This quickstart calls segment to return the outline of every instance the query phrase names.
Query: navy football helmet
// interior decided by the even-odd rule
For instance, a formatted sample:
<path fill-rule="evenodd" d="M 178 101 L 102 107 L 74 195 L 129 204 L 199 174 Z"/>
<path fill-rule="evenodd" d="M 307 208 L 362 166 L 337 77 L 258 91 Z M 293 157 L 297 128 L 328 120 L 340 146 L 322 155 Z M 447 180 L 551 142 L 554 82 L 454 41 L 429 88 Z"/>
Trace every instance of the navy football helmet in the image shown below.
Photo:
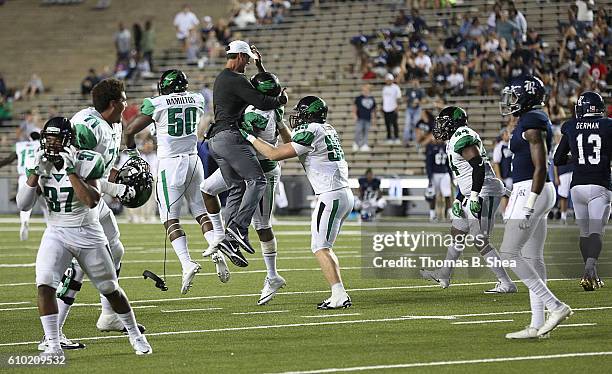
<path fill-rule="evenodd" d="M 64 117 L 53 117 L 46 122 L 40 136 L 40 144 L 46 158 L 54 163 L 60 162 L 62 159 L 60 153 L 64 151 L 64 148 L 70 146 L 74 140 L 74 135 L 70 121 Z"/>
<path fill-rule="evenodd" d="M 591 117 L 604 117 L 606 113 L 606 107 L 604 101 L 602 97 L 599 93 L 591 91 L 584 91 L 579 97 L 575 106 L 575 110 L 576 118 Z"/>
<path fill-rule="evenodd" d="M 501 95 L 501 99 L 499 103 L 500 109 L 502 116 L 510 115 L 511 114 L 517 117 L 522 114 L 532 109 L 543 105 L 545 92 L 544 86 L 541 80 L 534 76 L 525 76 L 514 81 L 503 89 Z"/>

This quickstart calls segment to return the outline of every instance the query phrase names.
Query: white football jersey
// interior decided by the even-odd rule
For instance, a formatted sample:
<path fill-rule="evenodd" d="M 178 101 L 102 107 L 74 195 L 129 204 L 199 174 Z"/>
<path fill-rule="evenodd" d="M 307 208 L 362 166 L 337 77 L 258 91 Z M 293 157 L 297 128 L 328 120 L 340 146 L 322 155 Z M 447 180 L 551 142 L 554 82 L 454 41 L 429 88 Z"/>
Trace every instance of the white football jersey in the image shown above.
<path fill-rule="evenodd" d="M 322 124 L 318 123 L 303 124 L 294 129 L 294 133 L 291 144 L 295 149 L 304 168 L 309 181 L 316 195 L 323 193 L 340 189 L 349 186 L 348 181 L 348 165 L 345 159 L 340 140 L 336 131 L 332 126 L 326 123 Z"/>
<path fill-rule="evenodd" d="M 15 144 L 15 151 L 17 155 L 17 171 L 19 175 L 26 175 L 26 169 L 32 167 L 36 165 L 33 165 L 36 153 L 39 149 L 40 145 L 40 141 L 20 141 Z"/>
<path fill-rule="evenodd" d="M 90 209 L 77 199 L 73 188 L 68 176 L 65 171 L 65 168 L 57 169 L 54 166 L 49 174 L 41 175 L 39 179 L 39 185 L 48 207 L 48 213 L 47 222 L 49 226 L 66 227 L 78 227 L 94 223 L 98 221 L 98 209 Z M 105 164 L 102 155 L 96 152 L 85 150 L 81 150 L 76 152 L 75 169 L 75 173 L 82 178 L 86 180 L 99 179 L 103 177 L 105 170 Z"/>
<path fill-rule="evenodd" d="M 140 112 L 145 115 L 151 116 L 155 122 L 157 142 L 157 154 L 159 158 L 164 158 L 187 154 L 197 154 L 197 132 L 200 121 L 204 113 L 204 98 L 200 93 L 185 92 L 181 93 L 175 93 L 144 99 Z"/>
<path fill-rule="evenodd" d="M 243 121 L 253 127 L 255 136 L 260 138 L 273 145 L 277 145 L 278 141 L 278 136 L 277 125 L 283 120 L 284 110 L 283 106 L 277 109 L 265 111 L 260 110 L 251 105 L 246 108 L 243 118 Z M 264 173 L 272 170 L 277 167 L 278 162 L 267 159 L 267 158 L 259 153 L 257 153 L 258 161 L 259 159 Z"/>
<path fill-rule="evenodd" d="M 75 133 L 75 146 L 80 149 L 85 150 L 92 150 L 102 155 L 105 167 L 104 177 L 108 177 L 110 171 L 114 165 L 118 156 L 122 137 L 122 123 L 109 124 L 93 107 L 89 107 L 78 112 L 70 120 Z"/>
<path fill-rule="evenodd" d="M 504 194 L 504 190 L 503 183 L 495 175 L 488 159 L 487 153 L 478 134 L 472 129 L 466 126 L 458 128 L 447 143 L 446 148 L 449 160 L 449 164 L 456 182 L 461 192 L 465 197 L 470 195 L 472 184 L 472 167 L 467 160 L 462 157 L 461 153 L 464 148 L 471 145 L 475 145 L 478 149 L 482 158 L 485 163 L 485 180 L 480 195 L 483 196 L 500 196 Z"/>

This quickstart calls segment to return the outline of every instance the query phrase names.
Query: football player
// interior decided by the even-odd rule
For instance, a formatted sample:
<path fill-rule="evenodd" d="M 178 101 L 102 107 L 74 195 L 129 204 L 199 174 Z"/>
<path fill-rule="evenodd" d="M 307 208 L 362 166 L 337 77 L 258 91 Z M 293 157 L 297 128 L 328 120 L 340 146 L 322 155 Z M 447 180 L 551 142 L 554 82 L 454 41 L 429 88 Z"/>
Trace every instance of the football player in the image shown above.
<path fill-rule="evenodd" d="M 187 91 L 188 85 L 187 77 L 182 71 L 174 69 L 165 71 L 161 76 L 158 86 L 159 96 L 144 99 L 139 114 L 126 128 L 126 146 L 130 152 L 137 152 L 134 137 L 138 133 L 148 127 L 151 123 L 155 123 L 158 143 L 157 153 L 158 159 L 158 175 L 156 188 L 160 217 L 172 246 L 180 261 L 182 269 L 182 282 L 181 293 L 186 294 L 190 288 L 194 278 L 201 268 L 200 264 L 192 260 L 188 248 L 187 237 L 179 222 L 181 210 L 181 198 L 185 197 L 192 215 L 198 223 L 206 240 L 211 244 L 214 238 L 213 226 L 207 214 L 199 187 L 203 180 L 203 170 L 197 154 L 197 132 L 200 121 L 204 113 L 204 99 L 201 94 Z M 217 274 L 222 282 L 229 281 L 229 273 L 225 260 L 220 253 L 211 258 L 216 266 Z"/>
<path fill-rule="evenodd" d="M 544 85 L 538 77 L 529 76 L 519 79 L 504 88 L 501 95 L 500 108 L 502 116 L 511 115 L 519 118 L 511 136 L 509 149 L 513 152 L 512 167 L 513 190 L 504 217 L 507 221 L 501 248 L 501 257 L 510 263 L 514 272 L 529 289 L 532 316 L 530 325 L 522 330 L 505 335 L 509 339 L 527 339 L 545 336 L 572 313 L 571 308 L 557 299 L 546 285 L 546 270 L 543 253 L 547 230 L 547 216 L 555 201 L 555 192 L 553 183 L 548 180 L 547 165 L 547 150 L 551 147 L 552 133 L 551 122 L 546 114 L 541 110 L 544 98 Z M 544 307 L 548 308 L 550 312 L 549 317 L 545 320 Z"/>
<path fill-rule="evenodd" d="M 266 189 L 252 218 L 252 224 L 258 235 L 267 272 L 262 291 L 257 304 L 263 305 L 269 302 L 280 288 L 284 287 L 287 281 L 276 271 L 277 241 L 272 229 L 271 218 L 276 188 L 280 181 L 281 167 L 278 161 L 273 161 L 258 153 L 257 156 L 267 181 Z M 284 107 L 266 111 L 257 109 L 250 104 L 245 110 L 243 118 L 244 126 L 253 129 L 253 133 L 257 136 L 273 145 L 277 145 L 279 134 L 284 143 L 291 143 L 291 132 L 287 127 L 283 118 L 284 112 Z M 201 190 L 208 212 L 214 212 L 218 214 L 220 210 L 219 194 L 231 188 L 225 181 L 221 173 L 221 169 L 218 169 L 202 183 Z M 279 96 L 282 88 L 278 78 L 270 72 L 260 72 L 251 78 L 251 82 L 256 89 L 269 96 Z M 225 242 L 221 243 L 224 235 L 222 229 L 215 239 L 219 246 L 212 246 L 202 254 L 206 257 L 218 249 L 224 252 L 227 250 Z"/>
<path fill-rule="evenodd" d="M 571 180 L 572 182 L 573 164 L 558 165 L 553 165 L 552 170 L 554 177 L 554 183 L 557 187 L 557 192 L 559 203 L 560 219 L 562 224 L 566 225 L 567 223 L 568 197 L 569 199 Z M 554 132 L 553 143 L 556 145 L 550 155 L 552 159 L 562 137 L 561 129 L 557 128 L 552 131 Z"/>
<path fill-rule="evenodd" d="M 452 206 L 452 216 L 451 235 L 458 240 L 449 246 L 447 252 L 445 266 L 435 270 L 421 270 L 421 274 L 424 279 L 432 280 L 440 284 L 444 289 L 450 285 L 450 279 L 453 267 L 449 266 L 459 258 L 464 247 L 461 239 L 468 233 L 482 240 L 475 240 L 475 245 L 481 255 L 485 258 L 490 269 L 498 279 L 496 286 L 484 293 L 512 293 L 517 292 L 517 288 L 501 265 L 500 257 L 495 248 L 489 243 L 489 238 L 493 230 L 495 212 L 505 191 L 503 184 L 495 175 L 489 162 L 486 150 L 478 134 L 469 127 L 468 116 L 464 109 L 454 106 L 448 106 L 443 109 L 436 118 L 433 136 L 440 141 L 446 141 L 446 152 L 451 170 L 454 175 L 458 188 L 457 195 Z"/>
<path fill-rule="evenodd" d="M 426 145 L 426 170 L 429 182 L 427 195 L 430 197 L 428 201 L 430 205 L 430 221 L 437 221 L 436 206 L 436 199 L 439 194 L 443 196 L 445 201 L 445 211 L 447 218 L 451 218 L 451 197 L 452 193 L 451 184 L 451 172 L 448 163 L 448 158 L 446 153 L 444 141 L 435 139 Z"/>
<path fill-rule="evenodd" d="M 15 145 L 15 152 L 11 154 L 4 159 L 0 161 L 0 167 L 10 164 L 17 159 L 18 185 L 19 186 L 25 183 L 27 179 L 26 172 L 26 168 L 32 163 L 39 148 L 40 132 L 35 131 L 30 134 L 30 139 L 26 141 L 18 141 Z M 31 210 L 26 211 L 20 211 L 20 240 L 23 241 L 27 240 L 29 235 L 29 222 L 31 214 Z M 46 204 L 42 203 L 42 198 L 38 198 L 41 200 L 41 208 L 45 217 L 47 213 Z"/>
<path fill-rule="evenodd" d="M 381 212 L 386 206 L 386 201 L 382 195 L 382 191 L 380 187 L 381 183 L 380 178 L 375 177 L 371 168 L 368 168 L 364 176 L 358 179 L 359 187 L 359 197 L 355 201 L 355 210 L 359 211 L 361 220 L 365 222 L 375 219 L 377 213 Z"/>
<path fill-rule="evenodd" d="M 606 107 L 602 97 L 597 92 L 587 91 L 579 96 L 575 109 L 576 117 L 563 124 L 561 140 L 554 156 L 554 165 L 562 165 L 568 162 L 568 153 L 571 152 L 574 171 L 571 183 L 571 194 L 577 223 L 580 229 L 580 249 L 585 265 L 585 271 L 580 283 L 585 291 L 591 291 L 604 286 L 597 273 L 597 261 L 602 249 L 602 238 L 610 213 L 610 206 L 612 185 L 610 169 L 612 154 L 612 120 L 606 117 Z"/>
<path fill-rule="evenodd" d="M 43 355 L 56 356 L 63 356 L 61 341 L 66 340 L 60 329 L 56 291 L 64 271 L 70 264 L 73 258 L 77 260 L 81 268 L 100 292 L 106 298 L 129 335 L 131 343 L 137 355 L 151 354 L 152 350 L 145 337 L 139 330 L 135 317 L 125 294 L 118 284 L 116 270 L 103 228 L 99 221 L 99 212 L 97 205 L 101 201 L 98 180 L 104 177 L 105 167 L 104 157 L 94 151 L 78 150 L 71 146 L 73 135 L 71 123 L 66 117 L 54 117 L 47 122 L 42 131 L 41 148 L 36 154 L 36 159 L 32 169 L 28 170 L 28 179 L 18 190 L 17 203 L 21 210 L 29 210 L 36 201 L 37 194 L 43 194 L 49 209 L 48 223 L 42 238 L 36 261 L 36 281 L 38 289 L 38 303 L 41 323 L 45 334 Z"/>
<path fill-rule="evenodd" d="M 508 144 L 511 130 L 506 126 L 501 132 L 499 139 L 494 148 L 492 158 L 493 163 L 492 165 L 496 175 L 504 184 L 507 190 L 512 191 L 511 163 L 512 159 L 512 153 L 509 148 Z M 503 214 L 506 208 L 508 201 L 508 196 L 504 195 L 502 198 L 499 211 Z"/>
<path fill-rule="evenodd" d="M 294 133 L 291 142 L 277 147 L 249 133 L 249 128 L 240 130 L 247 141 L 251 142 L 259 153 L 271 160 L 281 160 L 298 157 L 304 169 L 317 198 L 311 221 L 311 249 L 318 261 L 325 277 L 331 287 L 331 296 L 318 304 L 317 309 L 326 309 L 347 308 L 353 304 L 342 283 L 338 259 L 332 249 L 334 243 L 345 219 L 353 209 L 354 199 L 348 183 L 348 168 L 337 132 L 331 125 L 326 122 L 328 107 L 321 98 L 314 96 L 306 96 L 299 100 L 289 121 Z"/>

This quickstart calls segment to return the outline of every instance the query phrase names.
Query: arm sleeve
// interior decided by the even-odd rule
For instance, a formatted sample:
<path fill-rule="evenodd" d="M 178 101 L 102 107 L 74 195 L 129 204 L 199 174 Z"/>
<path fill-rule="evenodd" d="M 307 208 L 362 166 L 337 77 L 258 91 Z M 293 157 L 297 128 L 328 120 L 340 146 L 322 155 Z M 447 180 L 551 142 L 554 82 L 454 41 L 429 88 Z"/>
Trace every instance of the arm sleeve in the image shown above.
<path fill-rule="evenodd" d="M 36 190 L 37 192 L 37 186 L 31 187 L 25 183 L 21 185 L 20 184 L 16 198 L 16 202 L 18 207 L 21 211 L 27 211 L 32 209 L 36 202 L 37 195 Z"/>
<path fill-rule="evenodd" d="M 480 155 L 479 155 L 467 161 L 471 165 L 473 169 L 472 174 L 472 184 L 471 191 L 480 192 L 483 186 L 485 177 L 485 167 L 484 161 Z"/>
<path fill-rule="evenodd" d="M 553 158 L 554 165 L 557 166 L 566 165 L 568 162 L 568 154 L 570 151 L 569 141 L 567 135 L 563 134 L 561 139 L 555 151 Z"/>
<path fill-rule="evenodd" d="M 286 104 L 284 96 L 274 97 L 268 96 L 255 89 L 246 79 L 240 78 L 232 82 L 234 87 L 234 92 L 243 100 L 248 104 L 252 105 L 256 108 L 262 110 L 270 110 L 275 109 L 285 104 Z"/>

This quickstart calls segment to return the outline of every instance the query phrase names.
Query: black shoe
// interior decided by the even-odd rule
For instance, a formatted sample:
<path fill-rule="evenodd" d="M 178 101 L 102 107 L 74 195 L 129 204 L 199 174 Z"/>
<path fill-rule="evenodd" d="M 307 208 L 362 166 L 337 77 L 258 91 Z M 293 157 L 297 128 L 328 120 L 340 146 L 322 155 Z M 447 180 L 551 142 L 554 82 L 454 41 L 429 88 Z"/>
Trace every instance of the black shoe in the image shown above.
<path fill-rule="evenodd" d="M 218 245 L 218 250 L 225 254 L 233 264 L 239 267 L 248 267 L 248 262 L 236 244 L 226 238 L 221 241 Z"/>
<path fill-rule="evenodd" d="M 255 250 L 251 245 L 248 239 L 248 234 L 247 236 L 248 231 L 244 234 L 241 233 L 238 227 L 235 223 L 231 223 L 226 229 L 226 233 L 240 245 L 247 253 L 254 254 Z"/>

